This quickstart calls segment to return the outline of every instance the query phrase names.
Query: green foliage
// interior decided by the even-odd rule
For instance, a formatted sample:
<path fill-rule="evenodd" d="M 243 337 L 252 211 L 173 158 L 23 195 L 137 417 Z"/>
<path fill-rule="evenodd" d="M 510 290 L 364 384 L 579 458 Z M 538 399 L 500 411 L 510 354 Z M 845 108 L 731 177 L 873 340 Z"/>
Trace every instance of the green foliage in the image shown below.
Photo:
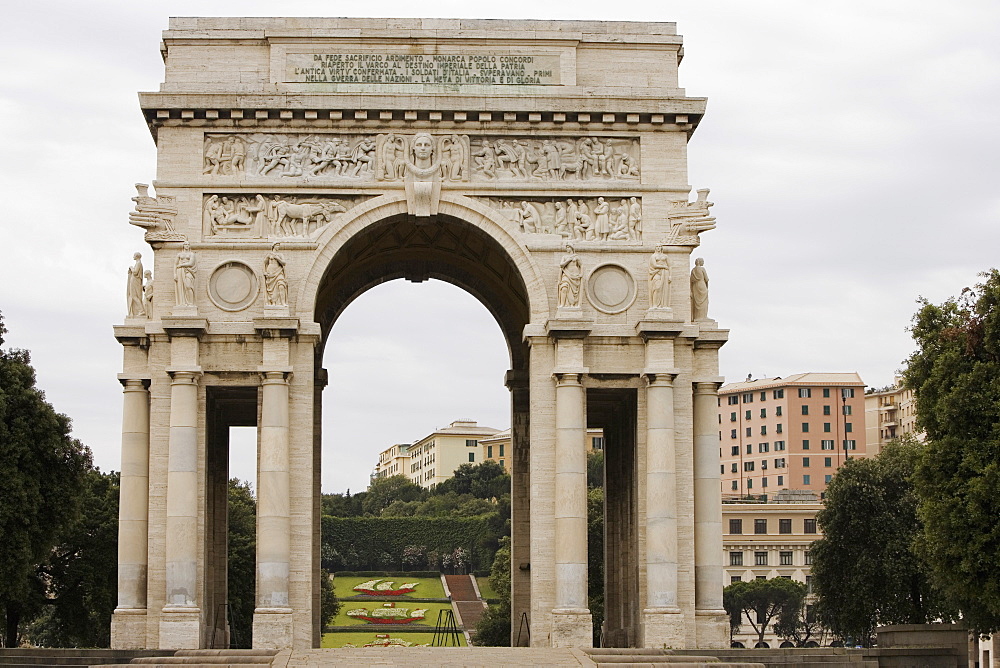
<path fill-rule="evenodd" d="M 321 495 L 321 513 L 323 516 L 346 517 L 363 516 L 362 504 L 368 492 L 363 492 L 352 495 L 348 489 L 345 494 L 335 493 Z"/>
<path fill-rule="evenodd" d="M 772 629 L 778 637 L 791 642 L 797 647 L 804 647 L 811 641 L 823 645 L 817 639 L 822 639 L 825 629 L 817 613 L 814 605 L 804 604 L 797 608 L 790 606 L 784 608 L 773 625 Z"/>
<path fill-rule="evenodd" d="M 6 615 L 2 641 L 5 646 L 16 646 L 23 613 L 28 611 L 33 593 L 36 600 L 39 589 L 34 572 L 48 557 L 58 538 L 76 518 L 85 485 L 85 476 L 91 465 L 90 452 L 82 443 L 70 436 L 71 423 L 68 417 L 55 411 L 35 384 L 35 376 L 27 350 L 0 350 L 0 478 L 3 482 L 3 492 L 0 504 L 0 534 L 4 539 L 0 544 L 0 610 Z M 0 318 L 0 345 L 6 331 Z"/>
<path fill-rule="evenodd" d="M 910 439 L 890 443 L 876 458 L 848 460 L 828 486 L 825 507 L 816 517 L 825 536 L 812 544 L 814 588 L 819 596 L 819 613 L 824 624 L 836 635 L 869 646 L 873 639 L 875 626 L 885 624 L 917 624 L 929 622 L 945 614 L 944 607 L 931 589 L 924 565 L 914 551 L 914 543 L 922 528 L 917 516 L 917 498 L 913 483 L 913 473 L 922 445 Z"/>
<path fill-rule="evenodd" d="M 588 606 L 591 612 L 594 626 L 594 638 L 595 646 L 599 645 L 601 629 L 603 624 L 604 614 L 604 491 L 602 487 L 588 489 L 587 507 L 588 511 Z"/>
<path fill-rule="evenodd" d="M 509 537 L 504 537 L 500 543 L 500 547 L 497 551 L 490 571 L 489 584 L 498 597 L 498 602 L 489 604 L 477 625 L 472 644 L 479 646 L 509 646 L 511 630 L 511 554 Z"/>
<path fill-rule="evenodd" d="M 459 494 L 469 494 L 479 499 L 486 499 L 497 498 L 510 493 L 510 477 L 499 463 L 491 460 L 487 460 L 477 465 L 467 463 L 460 466 L 456 469 L 452 477 L 435 486 L 431 493 L 436 494 L 446 494 L 452 492 Z"/>
<path fill-rule="evenodd" d="M 37 568 L 37 580 L 45 584 L 45 609 L 27 628 L 24 635 L 32 644 L 51 647 L 110 647 L 110 622 L 117 600 L 117 570 L 113 567 L 117 560 L 119 489 L 120 477 L 117 472 L 102 473 L 95 468 L 85 474 L 81 504 L 87 510 L 65 527 L 46 561 Z"/>
<path fill-rule="evenodd" d="M 329 572 L 325 570 L 321 570 L 320 574 L 321 580 L 320 617 L 320 623 L 321 627 L 325 626 L 330 623 L 338 614 L 342 606 L 336 594 L 333 579 Z"/>
<path fill-rule="evenodd" d="M 605 456 L 604 451 L 592 451 L 588 453 L 587 466 L 587 482 L 589 488 L 602 488 L 604 485 L 604 470 Z"/>
<path fill-rule="evenodd" d="M 251 648 L 253 612 L 255 607 L 256 558 L 256 501 L 249 483 L 233 478 L 228 482 L 228 597 L 232 647 L 237 648 Z"/>
<path fill-rule="evenodd" d="M 758 635 L 758 642 L 762 642 L 767 628 L 772 621 L 782 616 L 788 617 L 795 614 L 802 606 L 807 591 L 805 584 L 779 577 L 765 580 L 754 580 L 732 583 L 723 590 L 723 604 L 730 617 L 731 631 L 739 627 L 741 620 L 746 619 Z"/>
<path fill-rule="evenodd" d="M 493 559 L 493 547 L 497 539 L 490 527 L 489 516 L 471 517 L 354 517 L 346 518 L 324 517 L 322 521 L 322 542 L 344 556 L 345 568 L 353 570 L 376 570 L 383 567 L 379 560 L 384 552 L 393 558 L 392 568 L 400 568 L 404 550 L 409 546 L 420 544 L 428 547 L 428 562 L 433 551 L 435 561 L 441 555 L 453 556 L 456 549 L 463 548 L 468 553 L 469 563 L 473 570 L 485 567 Z"/>
<path fill-rule="evenodd" d="M 910 356 L 904 378 L 906 385 L 916 392 L 918 421 L 928 438 L 915 472 L 916 488 L 920 498 L 919 513 L 925 527 L 920 550 L 929 565 L 932 580 L 975 632 L 992 633 L 1000 629 L 1000 526 L 995 520 L 1000 515 L 1000 272 L 992 268 L 979 284 L 938 306 L 923 300 L 910 328 L 918 349 Z"/>
<path fill-rule="evenodd" d="M 425 490 L 402 475 L 396 475 L 383 478 L 377 478 L 371 482 L 367 494 L 361 502 L 361 507 L 365 514 L 372 515 L 378 515 L 387 507 L 394 502 L 408 502 L 424 500 L 426 494 Z"/>

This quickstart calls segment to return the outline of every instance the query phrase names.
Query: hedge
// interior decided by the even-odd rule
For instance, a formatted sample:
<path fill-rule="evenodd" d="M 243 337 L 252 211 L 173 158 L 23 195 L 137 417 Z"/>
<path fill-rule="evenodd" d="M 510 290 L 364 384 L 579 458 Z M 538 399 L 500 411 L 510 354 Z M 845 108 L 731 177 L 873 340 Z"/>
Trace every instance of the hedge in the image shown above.
<path fill-rule="evenodd" d="M 435 563 L 427 562 L 419 566 L 426 569 L 440 568 L 465 572 L 490 568 L 500 537 L 491 526 L 491 515 L 474 517 L 341 517 L 323 516 L 322 521 L 322 540 L 324 568 L 336 571 L 380 571 L 395 570 L 415 572 L 414 564 L 402 565 L 403 549 L 413 546 L 425 547 Z M 466 552 L 468 563 L 459 568 L 449 568 L 449 561 L 458 547 Z"/>

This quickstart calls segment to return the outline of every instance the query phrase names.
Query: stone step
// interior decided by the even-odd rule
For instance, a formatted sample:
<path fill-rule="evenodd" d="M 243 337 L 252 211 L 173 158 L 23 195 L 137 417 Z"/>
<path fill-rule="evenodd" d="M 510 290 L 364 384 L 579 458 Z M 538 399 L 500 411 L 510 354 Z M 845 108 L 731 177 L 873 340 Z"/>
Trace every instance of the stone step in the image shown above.
<path fill-rule="evenodd" d="M 676 661 L 667 662 L 651 661 L 641 661 L 642 657 L 634 657 L 639 661 L 627 662 L 611 662 L 613 663 L 600 662 L 596 663 L 597 668 L 658 668 L 661 666 L 668 665 L 674 668 L 764 668 L 764 664 L 758 663 L 724 663 L 716 661 L 708 662 Z"/>

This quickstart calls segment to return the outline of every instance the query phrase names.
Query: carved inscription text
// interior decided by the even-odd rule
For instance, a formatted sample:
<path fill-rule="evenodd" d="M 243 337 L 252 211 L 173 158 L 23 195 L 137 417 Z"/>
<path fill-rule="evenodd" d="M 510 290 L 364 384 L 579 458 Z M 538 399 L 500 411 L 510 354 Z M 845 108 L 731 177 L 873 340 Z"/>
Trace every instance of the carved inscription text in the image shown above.
<path fill-rule="evenodd" d="M 292 53 L 287 56 L 285 81 L 289 82 L 306 83 L 423 84 L 472 85 L 560 85 L 559 55 L 487 54 L 427 54 L 345 53 Z"/>

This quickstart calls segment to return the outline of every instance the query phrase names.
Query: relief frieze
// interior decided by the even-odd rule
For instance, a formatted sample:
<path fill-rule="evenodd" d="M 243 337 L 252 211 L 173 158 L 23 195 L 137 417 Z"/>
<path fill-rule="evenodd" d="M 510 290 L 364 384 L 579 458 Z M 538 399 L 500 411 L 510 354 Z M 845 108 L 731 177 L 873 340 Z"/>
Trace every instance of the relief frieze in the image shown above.
<path fill-rule="evenodd" d="M 547 197 L 541 198 L 507 198 L 479 197 L 478 200 L 497 210 L 508 221 L 510 229 L 527 234 L 555 234 L 569 240 L 585 241 L 642 242 L 642 203 L 639 197 L 618 198 L 606 197 L 574 198 L 564 199 Z"/>
<path fill-rule="evenodd" d="M 589 136 L 575 138 L 559 137 L 540 138 L 534 137 L 515 138 L 507 136 L 476 138 L 472 144 L 473 180 L 497 181 L 514 180 L 526 181 L 603 180 L 638 181 L 640 177 L 639 144 L 637 139 Z"/>
<path fill-rule="evenodd" d="M 314 238 L 329 225 L 338 222 L 343 213 L 366 198 L 361 196 L 287 195 L 205 194 L 203 205 L 203 232 L 206 238 Z"/>
<path fill-rule="evenodd" d="M 372 180 L 375 172 L 375 137 L 371 135 L 341 134 L 294 134 L 278 133 L 262 134 L 219 133 L 206 135 L 204 150 L 204 174 L 218 176 L 259 177 L 268 178 L 310 178 L 363 180 Z"/>

